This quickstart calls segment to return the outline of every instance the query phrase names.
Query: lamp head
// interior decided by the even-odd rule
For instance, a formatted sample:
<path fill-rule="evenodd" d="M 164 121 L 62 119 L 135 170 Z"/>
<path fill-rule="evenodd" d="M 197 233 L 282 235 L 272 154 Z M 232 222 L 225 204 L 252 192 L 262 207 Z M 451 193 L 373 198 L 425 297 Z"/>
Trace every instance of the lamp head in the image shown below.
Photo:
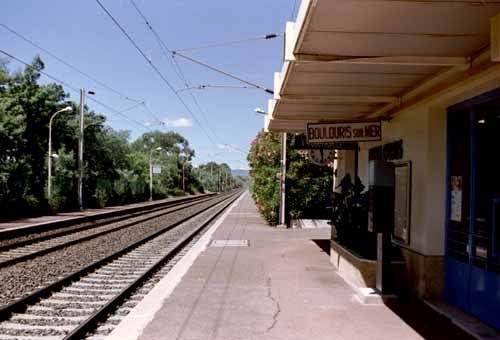
<path fill-rule="evenodd" d="M 60 111 L 63 112 L 71 112 L 73 111 L 73 107 L 69 106 L 68 106 L 64 108 Z"/>

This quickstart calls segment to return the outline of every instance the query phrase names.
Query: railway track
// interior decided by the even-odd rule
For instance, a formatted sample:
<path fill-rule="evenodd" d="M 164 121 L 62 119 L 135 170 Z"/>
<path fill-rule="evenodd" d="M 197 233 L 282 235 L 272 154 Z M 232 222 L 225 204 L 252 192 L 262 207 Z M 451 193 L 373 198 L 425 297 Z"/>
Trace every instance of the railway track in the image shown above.
<path fill-rule="evenodd" d="M 64 230 L 48 235 L 44 235 L 4 246 L 0 248 L 0 268 L 24 261 L 82 242 L 116 231 L 127 228 L 132 227 L 138 223 L 144 222 L 179 211 L 200 203 L 210 200 L 210 197 L 202 197 L 180 202 L 175 202 L 164 207 L 157 208 L 150 212 L 135 213 L 131 216 L 121 216 L 110 221 L 101 222 L 97 224 Z"/>
<path fill-rule="evenodd" d="M 165 202 L 157 203 L 107 212 L 97 215 L 90 215 L 58 221 L 54 221 L 46 224 L 15 228 L 4 229 L 0 229 L 0 252 L 4 252 L 16 248 L 47 240 L 54 237 L 63 236 L 71 233 L 101 226 L 107 224 L 113 223 L 129 219 L 136 216 L 143 216 L 145 214 L 163 210 L 170 207 L 174 207 L 185 203 L 192 202 L 213 196 L 216 194 L 203 194 L 193 196 L 177 198 L 172 199 Z"/>
<path fill-rule="evenodd" d="M 70 274 L 24 298 L 14 302 L 0 310 L 0 340 L 23 339 L 49 340 L 64 339 L 83 339 L 95 330 L 99 322 L 105 320 L 109 314 L 120 307 L 117 314 L 108 319 L 108 324 L 114 325 L 120 321 L 128 305 L 134 305 L 135 301 L 125 301 L 135 291 L 134 299 L 138 299 L 137 291 L 153 274 L 162 272 L 161 268 L 169 265 L 169 261 L 179 255 L 187 244 L 189 244 L 224 210 L 239 196 L 240 192 L 212 198 L 209 208 L 205 203 L 201 209 L 196 209 L 190 214 L 177 222 L 159 230 L 75 272 Z M 97 334 L 106 334 L 106 325 L 103 332 L 101 325 L 101 330 L 97 329 Z M 95 334 L 92 339 L 101 338 Z"/>

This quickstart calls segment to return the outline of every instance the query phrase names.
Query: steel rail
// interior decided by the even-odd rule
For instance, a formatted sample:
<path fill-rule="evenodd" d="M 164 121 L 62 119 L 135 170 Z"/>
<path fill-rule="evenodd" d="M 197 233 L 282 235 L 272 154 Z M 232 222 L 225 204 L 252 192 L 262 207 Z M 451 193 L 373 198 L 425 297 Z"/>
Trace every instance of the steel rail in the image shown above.
<path fill-rule="evenodd" d="M 163 210 L 179 206 L 179 208 L 172 210 L 158 213 L 154 215 L 145 217 L 139 220 L 131 222 L 126 224 L 102 231 L 73 240 L 65 242 L 43 249 L 8 259 L 4 261 L 0 260 L 0 269 L 9 266 L 38 257 L 42 256 L 61 249 L 70 246 L 96 238 L 123 229 L 128 228 L 137 224 L 176 212 L 193 206 L 197 204 L 209 201 L 211 198 L 204 197 L 186 202 L 184 201 L 160 208 L 156 209 L 152 212 L 147 213 L 153 214 L 159 210 Z M 65 235 L 57 235 L 60 236 L 65 236 L 72 233 L 75 234 L 83 230 L 73 230 Z M 93 226 L 93 229 L 107 224 L 116 223 L 116 221 L 97 226 Z M 131 217 L 129 216 L 122 216 L 121 221 Z M 56 236 L 48 238 L 48 239 L 55 238 Z M 135 218 L 138 215 L 134 215 Z M 89 229 L 90 227 L 84 228 Z M 11 249 L 18 248 L 15 247 Z"/>
<path fill-rule="evenodd" d="M 70 333 L 63 338 L 63 340 L 75 340 L 84 338 L 88 332 L 94 330 L 100 320 L 102 320 L 118 306 L 135 290 L 145 281 L 158 269 L 167 262 L 172 256 L 180 251 L 191 240 L 214 220 L 242 194 L 239 191 L 238 193 L 231 195 L 225 200 L 214 205 L 213 207 L 223 203 L 223 207 L 219 209 L 216 213 L 212 215 L 193 231 L 175 243 L 172 249 L 160 259 L 152 265 L 138 278 L 107 303 L 94 313 Z M 200 214 L 198 213 L 190 218 L 195 217 Z"/>
<path fill-rule="evenodd" d="M 0 237 L 3 241 L 8 240 L 14 240 L 21 237 L 29 235 L 31 233 L 38 233 L 49 232 L 52 230 L 56 230 L 78 224 L 89 224 L 85 226 L 92 226 L 96 220 L 102 220 L 114 218 L 118 218 L 124 215 L 129 215 L 132 213 L 139 213 L 145 211 L 149 211 L 176 203 L 189 201 L 201 197 L 209 197 L 216 194 L 203 194 L 200 195 L 169 199 L 168 201 L 158 202 L 116 210 L 108 211 L 94 215 L 88 215 L 41 223 L 22 227 L 4 228 L 0 229 Z"/>
<path fill-rule="evenodd" d="M 27 309 L 29 305 L 36 303 L 40 299 L 48 296 L 81 277 L 89 273 L 141 245 L 193 218 L 205 211 L 206 210 L 202 210 L 186 217 L 166 227 L 156 231 L 137 241 L 121 249 L 74 272 L 26 296 L 15 301 L 0 309 L 0 322 L 5 321 L 14 313 L 20 313 Z M 214 206 L 242 193 L 240 191 L 234 194 L 230 194 L 229 197 L 214 204 Z M 215 199 L 220 197 L 218 195 Z"/>

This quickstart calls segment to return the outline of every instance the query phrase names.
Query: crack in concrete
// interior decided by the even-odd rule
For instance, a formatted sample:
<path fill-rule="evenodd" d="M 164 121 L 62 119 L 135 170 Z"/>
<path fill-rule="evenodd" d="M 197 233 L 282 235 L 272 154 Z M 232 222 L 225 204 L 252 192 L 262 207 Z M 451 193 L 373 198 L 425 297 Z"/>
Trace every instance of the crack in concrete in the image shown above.
<path fill-rule="evenodd" d="M 267 277 L 267 298 L 268 298 L 272 301 L 273 301 L 276 306 L 276 311 L 273 315 L 273 321 L 271 325 L 266 329 L 266 333 L 270 332 L 276 325 L 278 321 L 278 317 L 281 312 L 281 308 L 278 300 L 277 300 L 272 296 L 272 292 L 271 283 L 272 282 L 271 277 Z"/>

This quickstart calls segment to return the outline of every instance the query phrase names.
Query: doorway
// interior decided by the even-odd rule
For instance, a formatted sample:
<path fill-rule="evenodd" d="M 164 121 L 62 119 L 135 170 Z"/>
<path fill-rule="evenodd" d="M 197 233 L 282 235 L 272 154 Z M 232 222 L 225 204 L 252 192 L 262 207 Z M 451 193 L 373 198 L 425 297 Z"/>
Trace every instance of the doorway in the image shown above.
<path fill-rule="evenodd" d="M 445 298 L 451 303 L 472 314 L 500 330 L 500 89 L 448 108 L 448 162 L 446 248 Z"/>

